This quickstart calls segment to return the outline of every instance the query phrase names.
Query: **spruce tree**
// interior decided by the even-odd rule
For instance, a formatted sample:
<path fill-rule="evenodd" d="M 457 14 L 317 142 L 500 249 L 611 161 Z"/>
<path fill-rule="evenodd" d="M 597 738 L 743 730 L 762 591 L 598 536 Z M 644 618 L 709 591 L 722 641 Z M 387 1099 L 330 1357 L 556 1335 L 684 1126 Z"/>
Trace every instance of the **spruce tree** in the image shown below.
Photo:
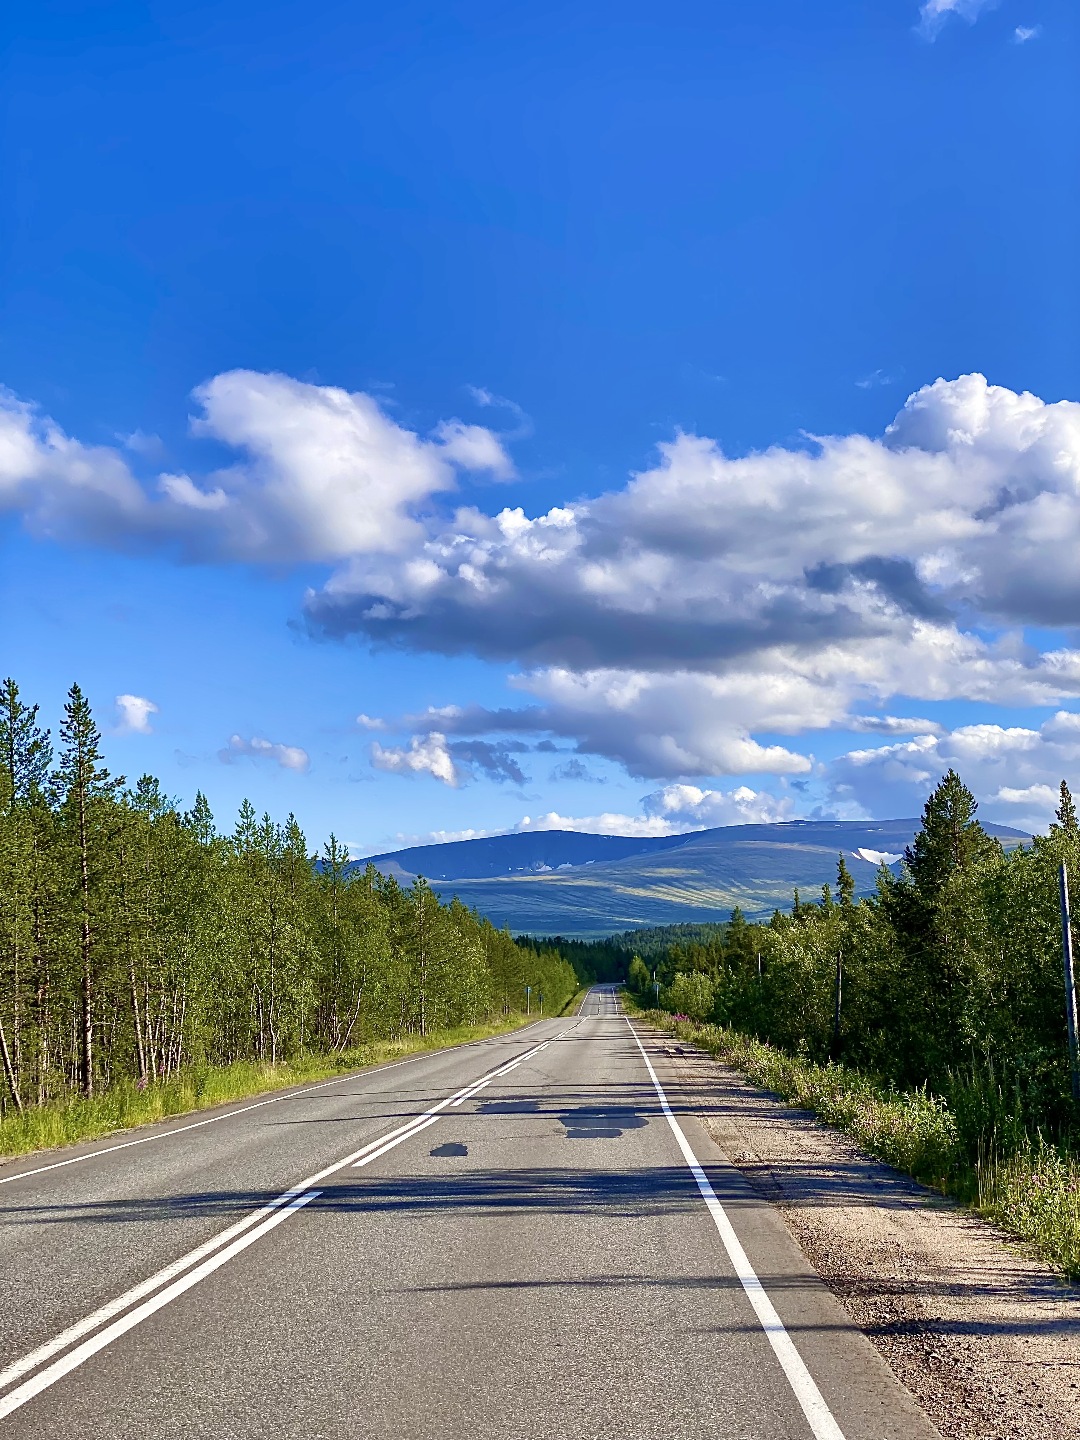
<path fill-rule="evenodd" d="M 1076 840 L 1080 834 L 1080 827 L 1078 823 L 1076 810 L 1069 786 L 1063 778 L 1060 784 L 1060 793 L 1059 804 L 1056 811 L 1057 824 L 1070 840 Z"/>
<path fill-rule="evenodd" d="M 855 882 L 847 866 L 844 854 L 841 852 L 838 857 L 837 876 L 837 890 L 842 908 L 848 909 L 854 904 Z"/>

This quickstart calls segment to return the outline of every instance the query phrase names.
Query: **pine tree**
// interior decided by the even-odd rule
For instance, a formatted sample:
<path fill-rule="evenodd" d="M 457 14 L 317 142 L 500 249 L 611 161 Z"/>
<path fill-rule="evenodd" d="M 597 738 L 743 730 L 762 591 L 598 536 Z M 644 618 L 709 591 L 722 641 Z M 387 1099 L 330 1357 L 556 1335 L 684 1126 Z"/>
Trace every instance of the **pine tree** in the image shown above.
<path fill-rule="evenodd" d="M 16 682 L 9 677 L 0 683 L 0 803 L 6 810 L 26 801 L 35 793 L 45 788 L 52 757 L 49 732 L 41 730 L 36 724 L 39 706 L 28 707 L 21 702 Z"/>
<path fill-rule="evenodd" d="M 81 1091 L 89 1097 L 94 1091 L 94 1023 L 96 935 L 94 925 L 94 890 L 99 880 L 95 809 L 100 802 L 113 796 L 123 779 L 112 779 L 101 764 L 100 733 L 93 719 L 90 706 L 78 685 L 74 683 L 68 693 L 60 735 L 63 745 L 58 776 L 64 797 L 64 804 L 77 853 L 80 974 L 80 1033 L 79 1071 Z"/>
<path fill-rule="evenodd" d="M 45 788 L 52 755 L 48 732 L 37 727 L 38 707 L 22 704 L 16 683 L 10 677 L 0 684 L 0 899 L 0 1057 L 14 1108 L 23 1109 L 20 1084 L 26 957 L 32 942 L 35 858 L 32 811 L 38 807 Z M 10 1040 L 4 1012 L 4 1000 L 10 997 Z"/>

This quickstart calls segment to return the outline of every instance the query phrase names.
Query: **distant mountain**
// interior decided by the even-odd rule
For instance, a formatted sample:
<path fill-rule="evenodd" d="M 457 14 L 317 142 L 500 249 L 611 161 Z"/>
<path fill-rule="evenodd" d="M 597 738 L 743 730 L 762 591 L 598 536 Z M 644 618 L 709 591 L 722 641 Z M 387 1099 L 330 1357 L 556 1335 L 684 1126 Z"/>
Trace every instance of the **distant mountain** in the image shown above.
<path fill-rule="evenodd" d="M 614 860 L 677 847 L 692 837 L 685 835 L 650 838 L 636 838 L 595 835 L 564 831 L 538 831 L 414 847 L 370 858 L 370 862 L 385 873 L 410 876 L 423 875 L 428 881 L 491 878 L 514 874 L 539 874 L 563 868 Z"/>
<path fill-rule="evenodd" d="M 408 884 L 421 873 L 445 899 L 455 895 L 493 921 L 518 933 L 593 938 L 639 927 L 725 920 L 737 904 L 752 919 L 789 906 L 795 886 L 808 898 L 815 898 L 824 883 L 834 884 L 838 852 L 843 851 L 860 894 L 872 893 L 879 863 L 895 865 L 919 826 L 917 818 L 868 822 L 809 821 L 722 827 L 684 835 L 638 839 L 558 831 L 532 832 L 410 848 L 369 858 L 379 870 Z M 1023 832 L 987 823 L 984 828 L 1010 848 L 1031 838 Z"/>

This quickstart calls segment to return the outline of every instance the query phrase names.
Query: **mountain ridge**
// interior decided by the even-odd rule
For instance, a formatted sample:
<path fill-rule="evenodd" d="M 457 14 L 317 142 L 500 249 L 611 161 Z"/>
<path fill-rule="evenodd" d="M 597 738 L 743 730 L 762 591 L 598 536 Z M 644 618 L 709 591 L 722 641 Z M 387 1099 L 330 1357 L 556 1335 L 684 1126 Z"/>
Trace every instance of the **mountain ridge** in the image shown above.
<path fill-rule="evenodd" d="M 752 919 L 789 906 L 796 886 L 810 896 L 835 879 L 838 852 L 843 851 L 860 895 L 873 892 L 880 861 L 896 865 L 920 825 L 918 818 L 877 821 L 793 821 L 721 827 L 664 837 L 603 836 L 574 831 L 533 831 L 407 848 L 359 859 L 406 884 L 422 874 L 444 900 L 453 896 L 516 933 L 591 938 L 654 925 L 727 919 L 736 904 Z M 1030 839 L 1028 833 L 990 823 L 983 827 L 1009 848 Z"/>

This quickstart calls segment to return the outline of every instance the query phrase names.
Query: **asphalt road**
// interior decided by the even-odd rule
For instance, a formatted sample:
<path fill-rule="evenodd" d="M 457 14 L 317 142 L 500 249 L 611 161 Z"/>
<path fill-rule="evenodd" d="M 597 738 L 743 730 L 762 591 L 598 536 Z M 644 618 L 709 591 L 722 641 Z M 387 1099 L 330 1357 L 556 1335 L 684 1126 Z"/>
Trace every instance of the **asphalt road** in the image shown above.
<path fill-rule="evenodd" d="M 0 1437 L 23 1440 L 294 1437 L 334 1440 L 518 1437 L 706 1437 L 723 1440 L 929 1440 L 935 1433 L 810 1268 L 777 1215 L 713 1146 L 666 1074 L 667 1039 L 628 1025 L 611 990 L 593 989 L 578 1017 L 542 1021 L 516 1034 L 368 1070 L 353 1076 L 0 1166 Z"/>

